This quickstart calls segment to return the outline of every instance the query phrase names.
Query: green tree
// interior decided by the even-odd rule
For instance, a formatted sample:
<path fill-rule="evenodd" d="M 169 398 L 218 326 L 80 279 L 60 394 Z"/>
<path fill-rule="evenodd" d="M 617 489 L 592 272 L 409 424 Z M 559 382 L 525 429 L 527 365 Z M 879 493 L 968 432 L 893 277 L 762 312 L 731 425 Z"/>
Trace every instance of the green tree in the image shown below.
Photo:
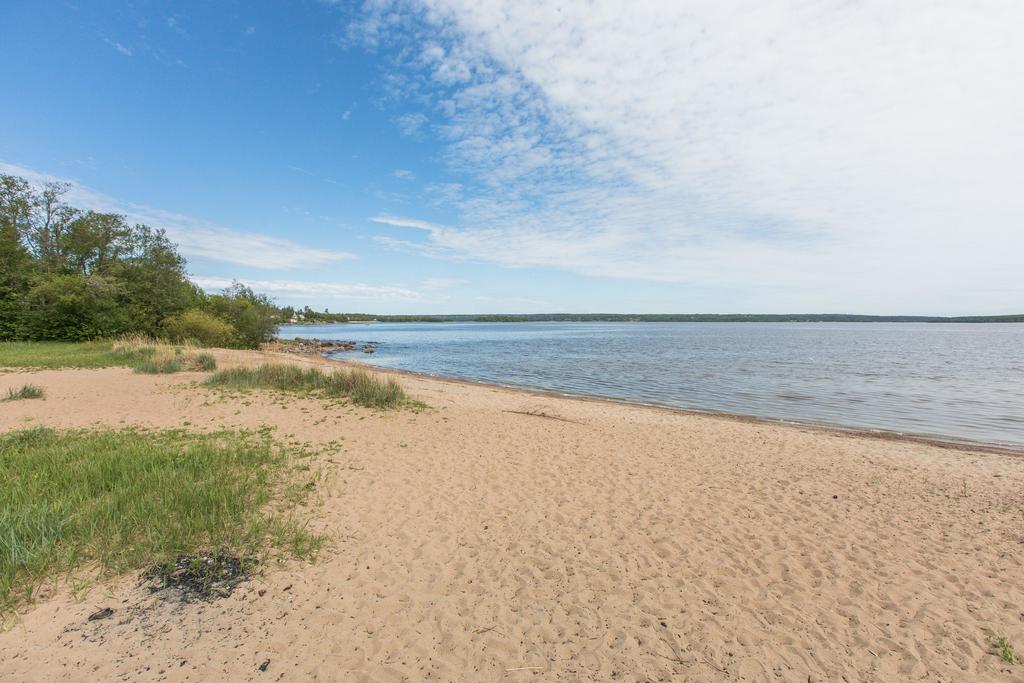
<path fill-rule="evenodd" d="M 209 309 L 217 316 L 230 322 L 236 331 L 240 345 L 249 348 L 255 348 L 272 337 L 281 321 L 281 313 L 266 295 L 256 293 L 250 288 L 239 282 L 235 282 L 221 293 L 210 297 Z"/>
<path fill-rule="evenodd" d="M 29 279 L 34 269 L 33 260 L 22 240 L 23 232 L 28 229 L 33 203 L 31 187 L 23 179 L 0 174 L 0 340 L 16 339 L 22 335 L 22 322 L 25 299 L 29 286 Z"/>
<path fill-rule="evenodd" d="M 207 337 L 206 343 L 255 347 L 272 336 L 283 315 L 269 298 L 237 282 L 220 294 L 209 296 L 187 279 L 184 260 L 164 231 L 143 225 L 129 225 L 123 215 L 80 210 L 63 202 L 69 186 L 51 182 L 37 189 L 17 176 L 0 175 L 0 339 L 84 339 L 133 332 L 157 335 L 172 328 L 182 335 L 188 328 Z"/>
<path fill-rule="evenodd" d="M 47 340 L 67 340 L 76 341 L 121 334 L 131 330 L 120 303 L 124 288 L 115 279 L 96 275 L 62 274 L 47 274 L 38 275 L 26 295 L 24 315 L 22 321 L 23 335 L 30 339 Z"/>
<path fill-rule="evenodd" d="M 115 264 L 107 270 L 122 282 L 125 290 L 125 308 L 133 330 L 155 335 L 159 332 L 161 322 L 166 318 L 189 308 L 202 306 L 207 297 L 201 290 L 188 280 L 185 271 L 185 262 L 163 230 L 155 229 L 142 225 L 137 225 L 130 229 Z"/>

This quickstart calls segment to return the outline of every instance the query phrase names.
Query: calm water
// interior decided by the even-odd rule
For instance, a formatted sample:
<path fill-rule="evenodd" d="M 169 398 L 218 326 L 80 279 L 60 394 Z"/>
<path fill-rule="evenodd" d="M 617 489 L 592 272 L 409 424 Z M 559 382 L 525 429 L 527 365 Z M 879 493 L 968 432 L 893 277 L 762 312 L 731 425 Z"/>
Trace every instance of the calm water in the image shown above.
<path fill-rule="evenodd" d="M 279 335 L 381 342 L 375 355 L 352 352 L 338 356 L 371 364 L 445 376 L 695 409 L 1024 446 L 1024 324 L 776 323 L 486 323 L 396 324 L 385 323 L 368 325 L 283 326 Z"/>

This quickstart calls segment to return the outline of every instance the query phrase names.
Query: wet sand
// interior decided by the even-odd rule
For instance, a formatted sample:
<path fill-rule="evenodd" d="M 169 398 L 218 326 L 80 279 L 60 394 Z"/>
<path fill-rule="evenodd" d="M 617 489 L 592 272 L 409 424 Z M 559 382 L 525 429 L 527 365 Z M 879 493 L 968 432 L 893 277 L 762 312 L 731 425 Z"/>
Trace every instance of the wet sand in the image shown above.
<path fill-rule="evenodd" d="M 226 599 L 199 606 L 168 605 L 148 595 L 132 577 L 95 586 L 80 600 L 60 586 L 24 613 L 16 627 L 0 635 L 0 679 L 23 681 L 82 680 L 486 681 L 561 680 L 1011 681 L 1024 679 L 1024 665 L 1002 663 L 985 638 L 995 633 L 1024 650 L 1024 459 L 1018 455 L 525 392 L 400 374 L 406 392 L 432 406 L 427 412 L 380 412 L 260 394 L 226 400 L 193 384 L 202 375 L 138 376 L 125 369 L 35 371 L 29 380 L 46 388 L 47 399 L 0 404 L 0 427 L 124 425 L 202 429 L 270 426 L 314 443 L 343 443 L 317 460 L 324 477 L 312 524 L 332 539 L 316 564 L 291 563 L 269 571 Z M 257 352 L 217 352 L 221 366 L 259 361 Z M 27 373 L 0 373 L 0 392 L 26 381 Z M 114 618 L 88 623 L 87 614 L 109 604 Z"/>

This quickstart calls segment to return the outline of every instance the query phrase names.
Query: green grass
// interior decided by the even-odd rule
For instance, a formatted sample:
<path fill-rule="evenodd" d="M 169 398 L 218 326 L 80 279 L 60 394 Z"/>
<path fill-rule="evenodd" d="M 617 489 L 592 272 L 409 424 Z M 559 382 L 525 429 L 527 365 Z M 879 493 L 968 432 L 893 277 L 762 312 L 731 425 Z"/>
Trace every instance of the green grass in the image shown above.
<path fill-rule="evenodd" d="M 994 649 L 1001 660 L 1006 663 L 1011 664 L 1019 663 L 1021 660 L 1015 653 L 1013 647 L 1005 636 L 999 637 L 989 636 L 988 641 Z"/>
<path fill-rule="evenodd" d="M 181 371 L 182 367 L 181 363 L 175 358 L 164 359 L 152 358 L 143 361 L 133 367 L 134 373 L 149 374 L 172 374 Z"/>
<path fill-rule="evenodd" d="M 3 401 L 8 401 L 43 398 L 45 394 L 44 388 L 30 384 L 26 384 L 18 389 L 10 388 L 7 393 Z"/>
<path fill-rule="evenodd" d="M 0 342 L 0 367 L 11 368 L 53 369 L 58 368 L 99 368 L 135 365 L 142 356 L 147 355 L 147 350 L 143 349 L 136 350 L 124 349 L 115 350 L 113 341 L 92 341 L 85 342 Z"/>
<path fill-rule="evenodd" d="M 242 367 L 219 371 L 209 378 L 205 383 L 211 386 L 237 390 L 268 389 L 305 394 L 311 394 L 329 398 L 347 398 L 357 405 L 379 408 L 394 408 L 410 403 L 400 385 L 392 379 L 381 380 L 362 370 L 337 370 L 333 372 L 324 372 L 317 368 L 302 368 L 293 365 L 279 364 L 262 364 L 254 368 Z"/>
<path fill-rule="evenodd" d="M 215 370 L 217 366 L 215 357 L 212 354 L 205 352 L 198 354 L 191 359 L 192 366 L 201 371 L 207 372 Z"/>
<path fill-rule="evenodd" d="M 152 340 L 137 336 L 115 341 L 64 342 L 0 342 L 0 368 L 19 368 L 34 369 L 132 367 L 137 372 L 147 374 L 164 374 L 178 372 L 184 369 L 208 372 L 216 369 L 216 359 L 211 353 L 184 354 L 182 349 L 169 346 L 159 340 Z"/>
<path fill-rule="evenodd" d="M 323 539 L 306 531 L 294 513 L 309 488 L 292 465 L 294 450 L 275 444 L 268 431 L 198 434 L 181 431 L 59 431 L 39 427 L 0 434 L 0 610 L 5 611 L 29 601 L 42 583 L 62 577 L 77 577 L 83 570 L 89 579 L 174 561 L 178 554 L 225 547 L 243 556 L 310 556 L 318 550 Z"/>

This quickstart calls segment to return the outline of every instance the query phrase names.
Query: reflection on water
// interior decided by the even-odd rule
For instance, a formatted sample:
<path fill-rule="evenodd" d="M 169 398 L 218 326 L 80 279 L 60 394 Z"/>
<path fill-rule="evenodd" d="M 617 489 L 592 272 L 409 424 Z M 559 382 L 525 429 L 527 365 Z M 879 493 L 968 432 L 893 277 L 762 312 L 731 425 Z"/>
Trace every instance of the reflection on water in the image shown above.
<path fill-rule="evenodd" d="M 1024 324 L 785 323 L 442 323 L 298 326 L 282 327 L 280 335 L 381 342 L 376 354 L 348 354 L 352 360 L 425 373 L 680 407 L 790 420 L 830 423 L 855 428 L 888 430 L 1024 446 Z"/>

